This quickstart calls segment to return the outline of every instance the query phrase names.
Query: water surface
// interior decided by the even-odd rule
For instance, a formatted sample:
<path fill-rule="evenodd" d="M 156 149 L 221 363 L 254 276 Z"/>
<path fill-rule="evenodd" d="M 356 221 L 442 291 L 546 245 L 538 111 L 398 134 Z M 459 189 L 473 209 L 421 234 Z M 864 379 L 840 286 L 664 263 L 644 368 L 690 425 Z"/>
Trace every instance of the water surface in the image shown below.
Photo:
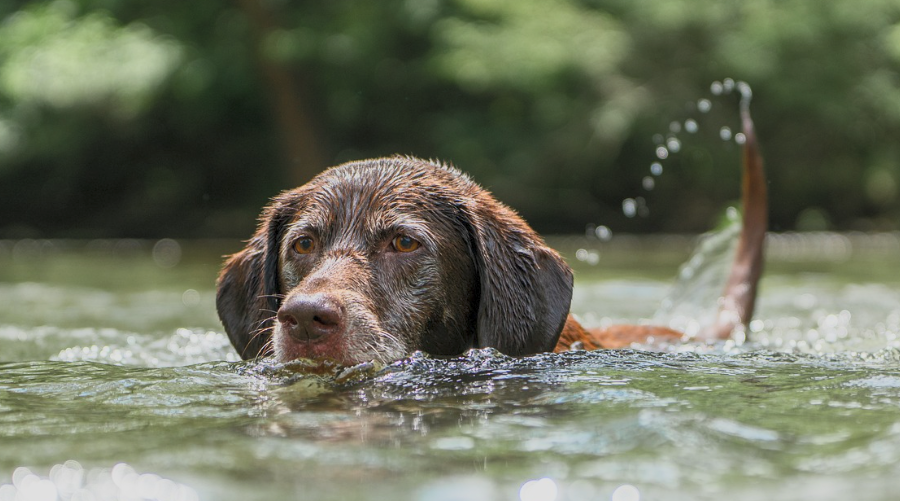
<path fill-rule="evenodd" d="M 444 361 L 419 354 L 386 367 L 335 368 L 238 361 L 215 316 L 213 284 L 222 253 L 236 250 L 238 242 L 52 241 L 0 242 L 0 499 L 306 499 L 511 500 L 896 499 L 900 475 L 900 258 L 897 235 L 834 235 L 774 236 L 758 314 L 746 343 L 688 344 L 620 351 L 548 354 L 514 360 L 487 349 Z M 709 312 L 717 273 L 713 253 L 685 268 L 673 291 L 678 265 L 687 260 L 694 241 L 685 237 L 617 238 L 607 244 L 576 238 L 554 240 L 576 267 L 575 313 L 588 325 L 657 320 L 688 328 Z M 585 263 L 574 257 L 579 247 L 597 254 Z"/>

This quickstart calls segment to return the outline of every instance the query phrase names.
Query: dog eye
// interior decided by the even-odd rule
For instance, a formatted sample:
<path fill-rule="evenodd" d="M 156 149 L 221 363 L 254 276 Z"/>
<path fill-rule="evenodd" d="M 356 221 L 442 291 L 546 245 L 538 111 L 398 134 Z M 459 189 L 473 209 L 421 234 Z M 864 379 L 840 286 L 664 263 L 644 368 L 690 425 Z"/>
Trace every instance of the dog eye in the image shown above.
<path fill-rule="evenodd" d="M 300 254 L 308 254 L 315 250 L 315 242 L 312 237 L 307 236 L 303 236 L 294 241 L 292 247 L 294 251 Z"/>
<path fill-rule="evenodd" d="M 420 243 L 414 239 L 408 236 L 404 235 L 399 235 L 393 239 L 392 244 L 394 249 L 399 252 L 411 252 L 419 248 Z"/>

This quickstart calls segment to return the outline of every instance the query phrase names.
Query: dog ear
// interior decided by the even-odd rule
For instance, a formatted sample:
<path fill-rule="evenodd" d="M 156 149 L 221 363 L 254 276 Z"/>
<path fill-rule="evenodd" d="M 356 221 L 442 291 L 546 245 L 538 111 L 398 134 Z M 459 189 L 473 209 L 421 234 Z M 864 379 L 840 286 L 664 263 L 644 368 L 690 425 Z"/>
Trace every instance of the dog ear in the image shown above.
<path fill-rule="evenodd" d="M 512 210 L 483 192 L 465 209 L 471 250 L 479 277 L 480 294 L 477 318 L 476 343 L 478 347 L 493 347 L 508 355 L 519 356 L 554 350 L 569 311 L 573 285 L 573 276 L 570 268 L 556 252 L 547 246 L 537 234 Z"/>
<path fill-rule="evenodd" d="M 218 315 L 234 347 L 244 360 L 265 354 L 269 349 L 268 342 L 271 337 L 271 328 L 273 319 L 280 306 L 282 292 L 279 277 L 279 252 L 281 238 L 285 227 L 297 212 L 290 204 L 290 192 L 277 197 L 262 213 L 259 226 L 254 236 L 243 250 L 231 256 L 226 262 L 218 278 L 216 303 Z"/>
<path fill-rule="evenodd" d="M 217 280 L 216 306 L 219 317 L 234 347 L 244 360 L 263 354 L 267 337 L 264 333 L 270 323 L 271 313 L 267 312 L 268 304 L 264 283 L 264 258 L 266 251 L 266 242 L 256 235 L 243 250 L 231 256 L 226 262 Z"/>

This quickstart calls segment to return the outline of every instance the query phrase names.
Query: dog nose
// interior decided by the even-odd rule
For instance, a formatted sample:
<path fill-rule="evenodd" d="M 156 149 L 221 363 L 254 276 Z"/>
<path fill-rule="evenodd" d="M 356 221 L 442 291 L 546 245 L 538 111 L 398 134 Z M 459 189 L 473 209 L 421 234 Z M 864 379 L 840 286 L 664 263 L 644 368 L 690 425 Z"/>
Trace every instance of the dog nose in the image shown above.
<path fill-rule="evenodd" d="M 326 294 L 298 294 L 288 298 L 278 311 L 277 316 L 278 321 L 291 337 L 300 342 L 314 341 L 323 337 L 338 333 L 343 329 L 344 319 L 344 308 L 340 301 Z"/>

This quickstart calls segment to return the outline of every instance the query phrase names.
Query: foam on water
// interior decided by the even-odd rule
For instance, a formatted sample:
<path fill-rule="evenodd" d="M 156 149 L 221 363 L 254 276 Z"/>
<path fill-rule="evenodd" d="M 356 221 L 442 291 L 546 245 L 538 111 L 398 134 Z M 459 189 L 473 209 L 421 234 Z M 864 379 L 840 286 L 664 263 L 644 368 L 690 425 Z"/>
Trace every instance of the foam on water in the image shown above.
<path fill-rule="evenodd" d="M 52 326 L 24 327 L 12 325 L 0 325 L 0 341 L 5 345 L 0 361 L 13 361 L 38 356 L 44 359 L 69 362 L 88 361 L 119 365 L 129 365 L 151 367 L 181 366 L 218 360 L 235 361 L 239 360 L 226 335 L 220 332 L 181 328 L 168 335 L 132 332 L 111 328 L 85 328 L 69 329 Z"/>

